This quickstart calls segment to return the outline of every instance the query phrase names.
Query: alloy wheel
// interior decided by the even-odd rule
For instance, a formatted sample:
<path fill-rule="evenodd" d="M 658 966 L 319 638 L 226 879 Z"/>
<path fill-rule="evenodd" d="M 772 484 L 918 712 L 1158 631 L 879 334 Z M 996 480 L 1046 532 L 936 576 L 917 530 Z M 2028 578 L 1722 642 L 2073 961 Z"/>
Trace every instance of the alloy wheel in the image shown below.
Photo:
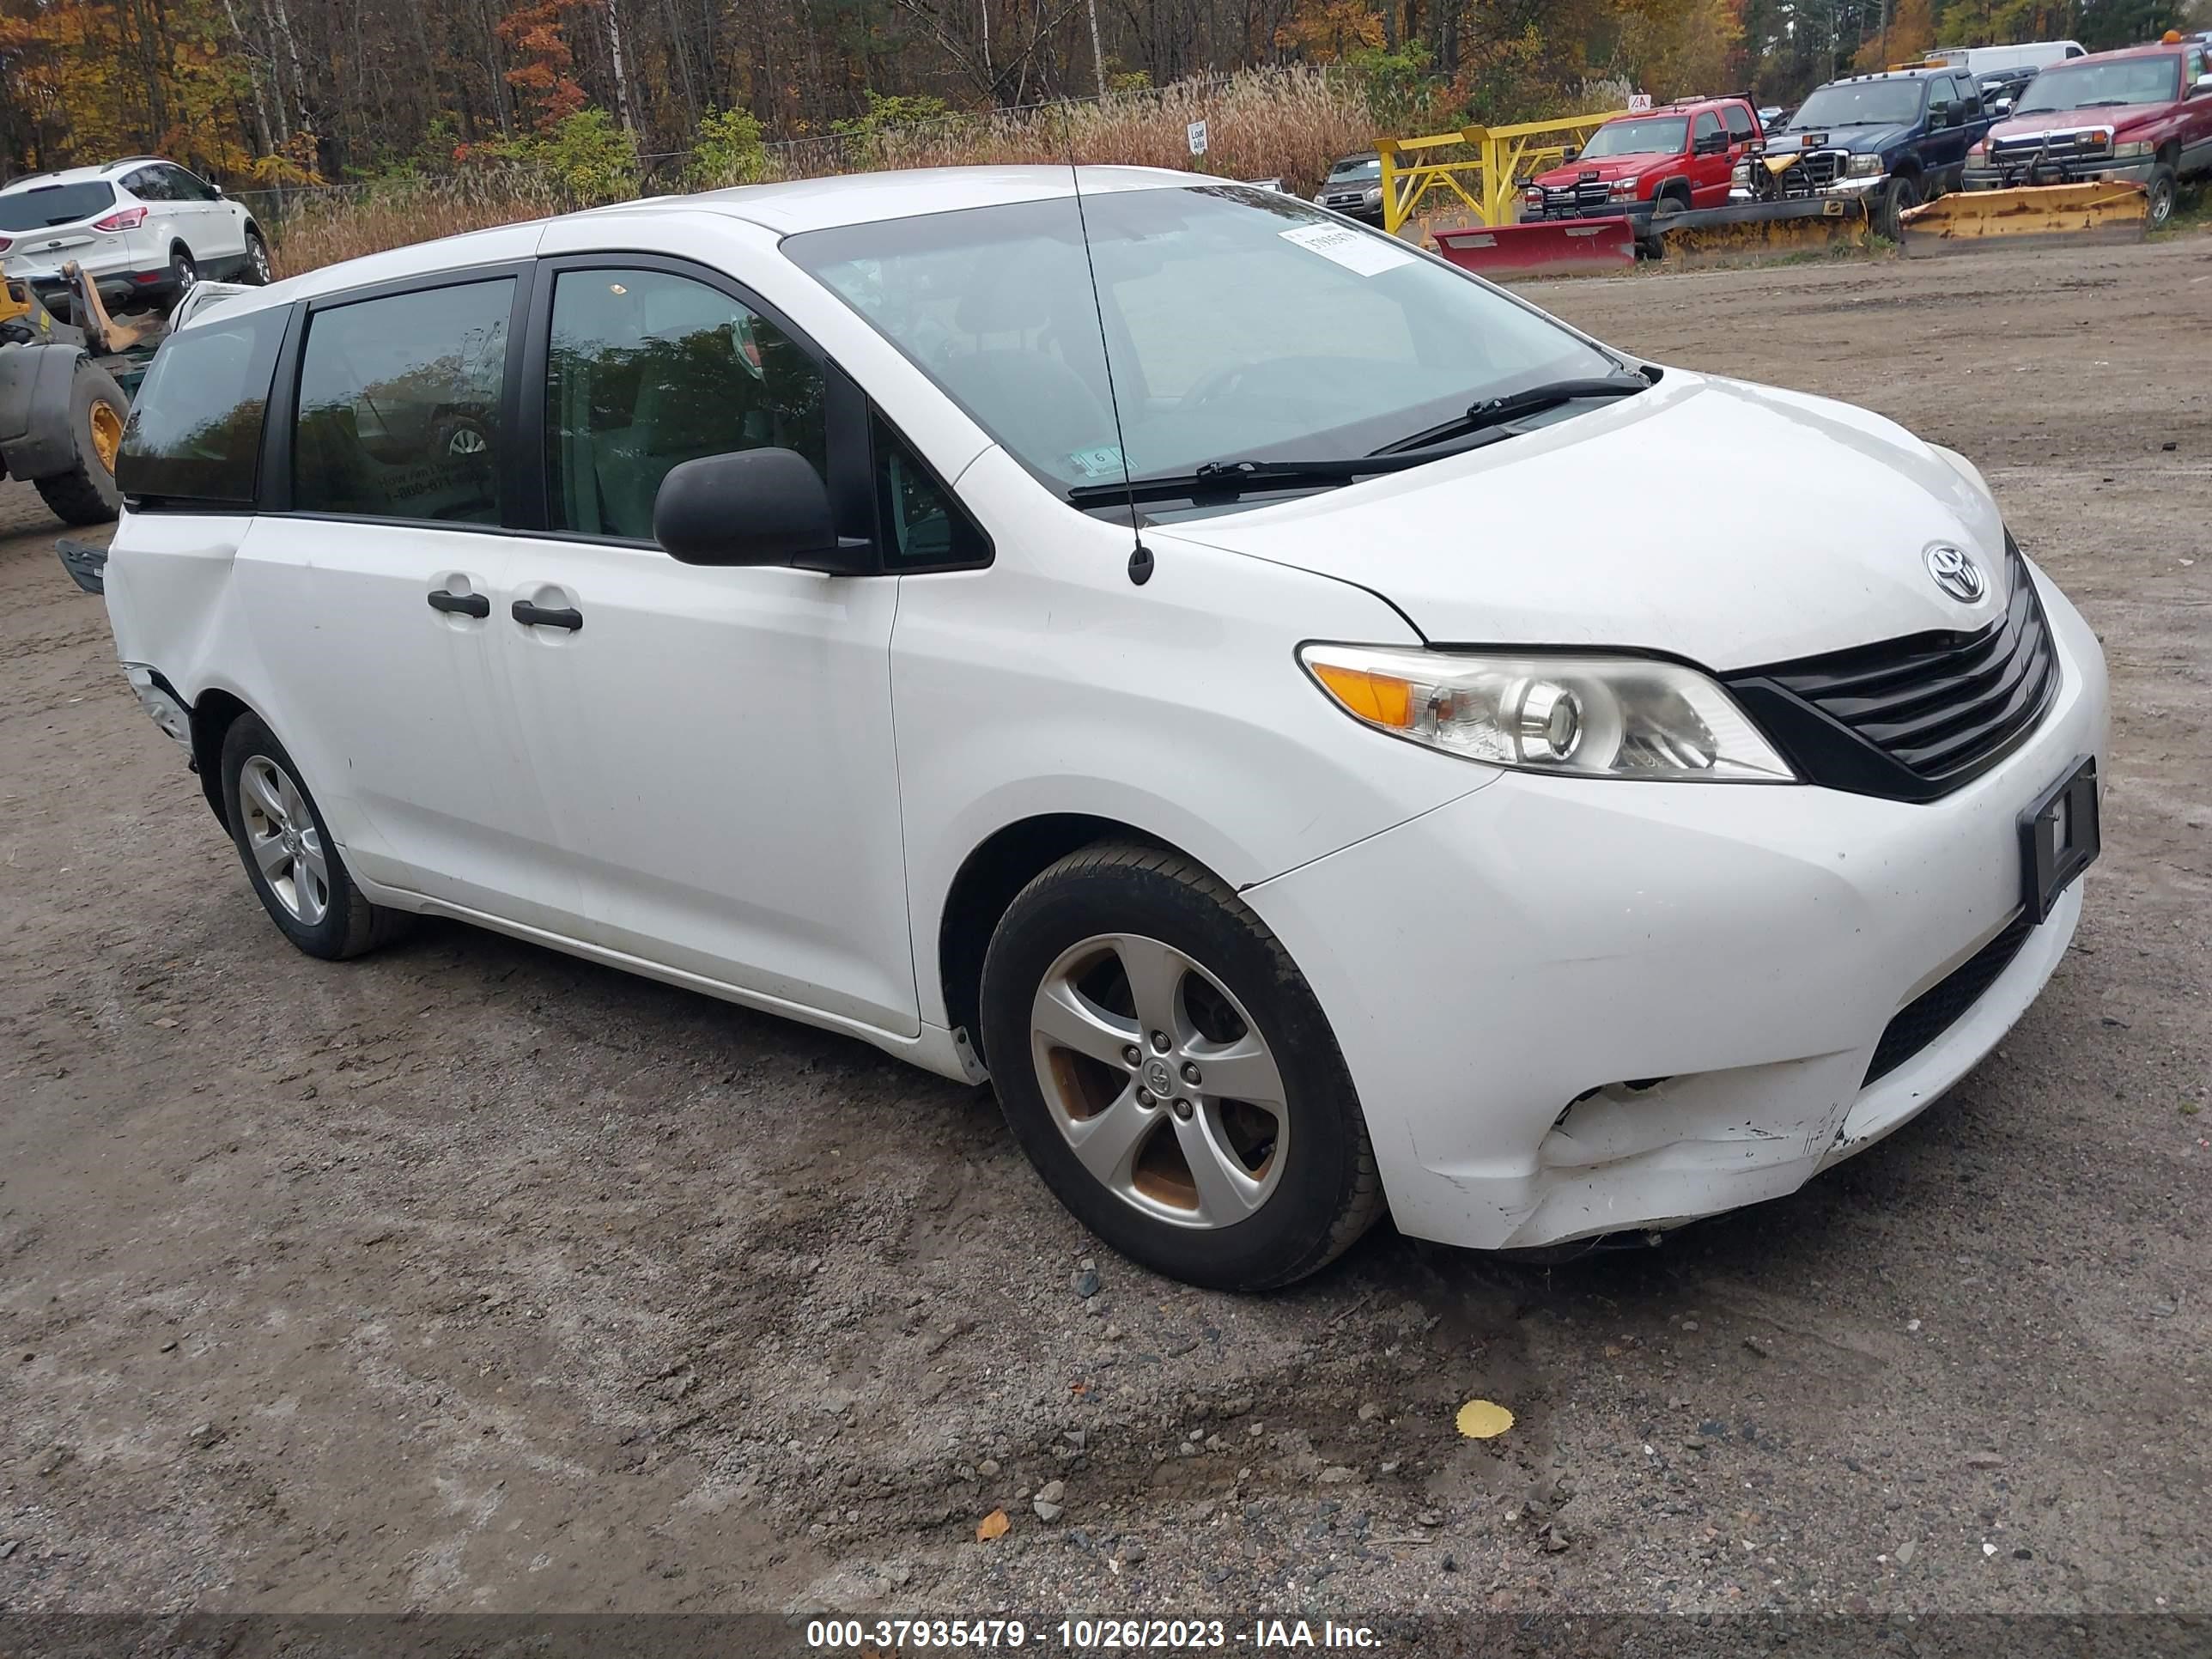
<path fill-rule="evenodd" d="M 239 793 L 248 851 L 278 902 L 296 920 L 307 927 L 317 926 L 330 909 L 331 877 L 319 832 L 300 788 L 283 766 L 267 756 L 257 754 L 248 757 L 240 774 Z"/>
<path fill-rule="evenodd" d="M 1243 1006 L 1221 981 L 1193 958 L 1159 939 L 1115 933 L 1087 938 L 1062 953 L 1042 979 L 1031 1012 L 1033 1065 L 1054 1122 L 1090 1174 L 1123 1202 L 1155 1218 L 1200 1230 L 1228 1227 L 1254 1216 L 1275 1192 L 1284 1167 L 1291 1125 L 1279 1063 Z"/>

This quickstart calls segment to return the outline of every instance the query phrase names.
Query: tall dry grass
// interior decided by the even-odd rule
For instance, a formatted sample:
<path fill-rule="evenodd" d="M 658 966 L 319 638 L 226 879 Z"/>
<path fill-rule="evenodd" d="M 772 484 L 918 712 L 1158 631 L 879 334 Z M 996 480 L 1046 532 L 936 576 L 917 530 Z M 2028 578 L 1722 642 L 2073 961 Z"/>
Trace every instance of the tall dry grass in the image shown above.
<path fill-rule="evenodd" d="M 1336 158 L 1373 143 L 1373 125 L 1364 99 L 1350 80 L 1311 70 L 1254 70 L 1222 81 L 1186 82 L 1154 91 L 1084 104 L 1052 106 L 884 135 L 870 159 L 879 167 L 1063 161 L 1190 168 L 1235 179 L 1281 178 L 1287 186 L 1311 191 Z M 1209 148 L 1201 159 L 1190 156 L 1186 129 L 1202 118 L 1208 125 Z"/>
<path fill-rule="evenodd" d="M 769 178 L 792 178 L 896 167 L 1064 161 L 1190 168 L 1237 179 L 1281 178 L 1286 187 L 1310 193 L 1336 157 L 1372 145 L 1374 129 L 1363 94 L 1350 79 L 1313 70 L 1251 70 L 1224 80 L 1191 82 L 1090 102 L 960 118 L 911 128 L 830 137 L 773 147 L 767 156 Z M 505 167 L 352 189 L 304 193 L 271 218 L 276 267 L 287 275 L 408 244 L 567 210 L 574 205 L 551 179 L 527 167 Z M 1188 151 L 1187 126 L 1202 118 L 1209 125 L 1209 151 L 1196 160 Z"/>
<path fill-rule="evenodd" d="M 273 260 L 280 275 L 290 275 L 388 249 L 565 211 L 572 205 L 549 180 L 529 168 L 501 167 L 431 178 L 379 182 L 374 186 L 302 192 L 271 216 Z"/>

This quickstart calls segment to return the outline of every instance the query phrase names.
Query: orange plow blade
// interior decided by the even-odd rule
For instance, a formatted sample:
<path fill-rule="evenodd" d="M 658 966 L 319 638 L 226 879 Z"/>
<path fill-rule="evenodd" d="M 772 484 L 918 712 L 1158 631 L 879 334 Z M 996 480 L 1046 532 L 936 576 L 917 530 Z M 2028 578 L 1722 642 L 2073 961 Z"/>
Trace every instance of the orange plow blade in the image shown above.
<path fill-rule="evenodd" d="M 1923 256 L 1991 247 L 2029 246 L 2050 243 L 2112 243 L 2141 240 L 2148 228 L 2148 194 L 2142 183 L 2121 180 L 1952 192 L 1901 215 L 1901 247 L 1907 255 Z"/>

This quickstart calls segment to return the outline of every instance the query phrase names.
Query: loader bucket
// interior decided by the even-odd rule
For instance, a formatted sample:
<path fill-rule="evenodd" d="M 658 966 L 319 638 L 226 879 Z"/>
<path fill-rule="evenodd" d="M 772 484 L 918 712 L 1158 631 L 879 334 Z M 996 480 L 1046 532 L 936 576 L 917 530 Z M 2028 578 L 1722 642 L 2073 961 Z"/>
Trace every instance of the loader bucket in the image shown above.
<path fill-rule="evenodd" d="M 1863 203 L 1854 198 L 1837 197 L 1741 204 L 1682 212 L 1653 221 L 1650 234 L 1654 250 L 1661 258 L 1693 266 L 1725 263 L 1733 259 L 1769 258 L 1840 247 L 1865 248 L 1869 230 Z"/>
<path fill-rule="evenodd" d="M 1902 249 L 1908 255 L 1918 256 L 1972 251 L 1982 247 L 2020 247 L 2059 243 L 2086 245 L 2141 241 L 2148 228 L 2148 193 L 2141 183 L 2122 180 L 1951 192 L 1901 215 Z"/>
<path fill-rule="evenodd" d="M 1623 217 L 1434 230 L 1431 234 L 1438 252 L 1451 264 L 1494 280 L 1628 273 L 1636 263 L 1636 234 L 1632 223 Z"/>

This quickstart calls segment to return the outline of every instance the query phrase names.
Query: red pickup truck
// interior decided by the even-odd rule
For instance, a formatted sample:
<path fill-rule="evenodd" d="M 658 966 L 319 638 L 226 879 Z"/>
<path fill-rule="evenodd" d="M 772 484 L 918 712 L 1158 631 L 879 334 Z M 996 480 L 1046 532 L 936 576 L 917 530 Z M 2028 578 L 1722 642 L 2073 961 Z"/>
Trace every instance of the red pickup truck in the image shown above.
<path fill-rule="evenodd" d="M 1639 220 L 1727 204 L 1733 168 L 1762 131 L 1753 105 L 1746 97 L 1694 98 L 1619 118 L 1601 127 L 1578 153 L 1571 150 L 1563 164 L 1534 177 L 1524 189 L 1519 216 L 1521 222 L 1626 216 Z"/>
<path fill-rule="evenodd" d="M 2147 187 L 2149 228 L 2165 226 L 2172 214 L 2179 180 L 2212 173 L 2212 56 L 2202 42 L 2172 37 L 2158 44 L 2086 56 L 2044 70 L 2027 87 L 2009 114 L 1968 151 L 1963 179 L 1968 191 L 2118 179 L 2138 179 Z"/>

